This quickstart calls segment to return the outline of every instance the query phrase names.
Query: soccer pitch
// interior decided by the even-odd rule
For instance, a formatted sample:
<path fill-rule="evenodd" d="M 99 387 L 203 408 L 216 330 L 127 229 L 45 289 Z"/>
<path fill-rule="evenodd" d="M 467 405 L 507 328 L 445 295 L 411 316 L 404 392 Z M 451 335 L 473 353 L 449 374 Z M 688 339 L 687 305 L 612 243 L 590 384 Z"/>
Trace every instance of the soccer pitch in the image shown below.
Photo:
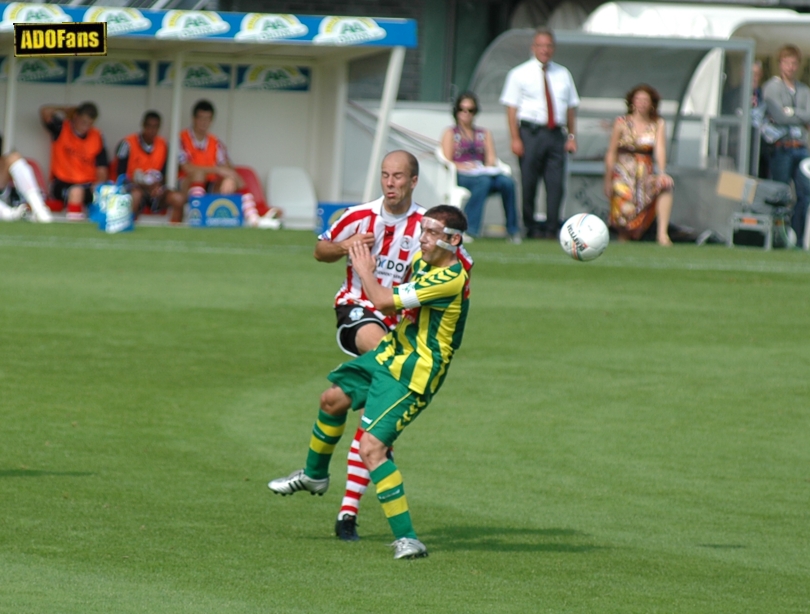
<path fill-rule="evenodd" d="M 416 530 L 431 554 L 426 560 L 393 561 L 389 529 L 371 488 L 361 504 L 358 543 L 341 543 L 332 532 L 341 497 L 349 435 L 341 441 L 332 466 L 332 485 L 326 496 L 273 497 L 265 482 L 303 466 L 319 394 L 328 384 L 324 376 L 344 358 L 335 345 L 332 300 L 345 270 L 313 261 L 313 233 L 147 227 L 126 235 L 107 236 L 88 225 L 0 224 L 0 613 L 72 613 L 199 612 L 676 613 L 809 612 L 810 604 L 810 256 L 807 252 L 615 243 L 595 263 L 574 263 L 552 242 L 477 241 L 469 249 L 475 259 L 468 330 L 441 393 L 395 446 Z"/>

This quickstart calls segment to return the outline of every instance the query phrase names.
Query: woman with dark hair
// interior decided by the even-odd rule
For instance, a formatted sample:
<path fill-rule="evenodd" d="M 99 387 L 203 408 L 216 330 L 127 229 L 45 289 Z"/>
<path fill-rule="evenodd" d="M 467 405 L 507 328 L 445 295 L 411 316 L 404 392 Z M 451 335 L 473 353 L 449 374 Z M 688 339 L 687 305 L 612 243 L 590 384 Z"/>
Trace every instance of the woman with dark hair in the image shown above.
<path fill-rule="evenodd" d="M 643 236 L 658 215 L 657 242 L 663 246 L 671 246 L 668 229 L 671 213 L 674 182 L 666 172 L 666 134 L 665 121 L 657 114 L 661 95 L 649 85 L 642 84 L 634 87 L 626 94 L 627 114 L 616 118 L 605 160 L 604 191 L 610 202 L 609 225 L 617 231 L 620 241 L 637 240 Z"/>
<path fill-rule="evenodd" d="M 465 207 L 465 212 L 468 223 L 468 234 L 473 237 L 480 235 L 485 202 L 490 193 L 497 192 L 501 195 L 505 212 L 507 232 L 511 241 L 517 243 L 521 241 L 515 206 L 515 188 L 512 178 L 500 172 L 497 166 L 497 158 L 491 131 L 473 126 L 473 120 L 479 109 L 476 96 L 470 92 L 464 92 L 458 96 L 452 111 L 456 125 L 445 130 L 441 143 L 443 155 L 457 167 L 458 186 L 467 188 L 472 194 Z"/>

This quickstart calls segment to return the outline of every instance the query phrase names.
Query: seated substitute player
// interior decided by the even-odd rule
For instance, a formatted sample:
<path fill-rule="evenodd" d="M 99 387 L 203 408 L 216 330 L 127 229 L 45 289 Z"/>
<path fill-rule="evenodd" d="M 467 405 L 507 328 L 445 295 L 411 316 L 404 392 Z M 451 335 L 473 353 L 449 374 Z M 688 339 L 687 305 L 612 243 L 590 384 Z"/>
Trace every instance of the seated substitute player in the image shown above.
<path fill-rule="evenodd" d="M 420 252 L 413 257 L 411 281 L 392 288 L 382 287 L 375 278 L 376 261 L 364 242 L 352 243 L 349 252 L 366 294 L 382 313 L 402 312 L 402 318 L 394 330 L 386 335 L 376 349 L 338 367 L 327 377 L 334 384 L 321 395 L 319 412 L 313 430 L 305 468 L 267 484 L 274 493 L 286 495 L 302 490 L 321 495 L 329 488 L 329 461 L 344 430 L 348 410 L 366 407 L 362 420 L 366 430 L 360 442 L 360 456 L 369 469 L 385 514 L 394 535 L 395 559 L 427 556 L 426 547 L 417 537 L 412 525 L 401 474 L 394 462 L 387 457 L 387 451 L 405 427 L 418 417 L 441 387 L 453 356 L 461 343 L 469 304 L 469 274 L 456 254 L 467 226 L 463 213 L 455 207 L 440 205 L 425 212 L 421 223 Z"/>
<path fill-rule="evenodd" d="M 410 263 L 419 246 L 420 223 L 425 209 L 411 200 L 418 181 L 419 167 L 417 159 L 408 151 L 398 150 L 385 155 L 381 167 L 381 187 L 383 196 L 372 202 L 349 208 L 332 226 L 318 237 L 314 256 L 317 261 L 331 263 L 348 256 L 350 247 L 357 242 L 367 245 L 376 259 L 376 278 L 382 286 L 390 288 L 406 281 L 410 274 Z M 335 298 L 335 311 L 337 319 L 337 344 L 346 354 L 355 357 L 376 348 L 381 339 L 395 326 L 399 319 L 398 314 L 385 315 L 375 307 L 363 291 L 359 275 L 352 265 L 351 259 L 347 259 L 346 277 Z M 345 541 L 357 541 L 356 522 L 360 500 L 370 483 L 370 476 L 359 455 L 359 442 L 365 430 L 360 423 L 349 448 L 346 489 L 335 526 L 336 536 Z"/>
<path fill-rule="evenodd" d="M 51 158 L 52 193 L 53 197 L 64 201 L 67 206 L 67 219 L 72 220 L 85 220 L 84 207 L 92 202 L 94 185 L 106 181 L 108 177 L 108 158 L 102 134 L 94 125 L 99 113 L 96 105 L 90 102 L 85 102 L 77 106 L 44 105 L 40 109 L 40 116 L 43 123 L 53 138 Z"/>
<path fill-rule="evenodd" d="M 21 219 L 30 208 L 31 218 L 35 222 L 48 223 L 52 221 L 52 215 L 45 202 L 33 170 L 26 160 L 17 152 L 13 151 L 0 157 L 0 221 L 15 221 Z M 0 138 L 0 150 L 2 147 L 2 138 Z"/>
<path fill-rule="evenodd" d="M 171 209 L 171 221 L 179 223 L 182 219 L 185 199 L 180 192 L 167 189 L 164 183 L 168 150 L 167 142 L 158 134 L 161 126 L 161 116 L 155 111 L 147 111 L 143 116 L 141 132 L 128 135 L 119 144 L 116 151 L 116 169 L 119 175 L 124 173 L 127 178 L 127 189 L 131 196 L 133 216 L 137 217 L 147 204 L 153 213 Z"/>
<path fill-rule="evenodd" d="M 201 195 L 205 193 L 235 194 L 245 184 L 230 160 L 224 143 L 209 131 L 214 119 L 215 109 L 210 101 L 203 99 L 194 104 L 192 115 L 192 126 L 180 132 L 179 170 L 181 192 L 187 196 Z"/>

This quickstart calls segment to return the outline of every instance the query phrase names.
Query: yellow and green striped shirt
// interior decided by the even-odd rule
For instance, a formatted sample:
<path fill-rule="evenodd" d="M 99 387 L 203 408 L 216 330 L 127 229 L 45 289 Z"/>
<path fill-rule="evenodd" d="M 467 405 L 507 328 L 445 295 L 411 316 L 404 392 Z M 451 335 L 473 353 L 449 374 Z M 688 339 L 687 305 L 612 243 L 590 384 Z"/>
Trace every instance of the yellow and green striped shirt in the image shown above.
<path fill-rule="evenodd" d="M 411 263 L 412 275 L 410 281 L 393 288 L 393 298 L 396 309 L 402 312 L 401 321 L 381 342 L 375 351 L 377 361 L 388 369 L 395 378 L 410 389 L 429 398 L 437 392 L 443 382 L 454 353 L 461 344 L 469 303 L 469 273 L 460 261 L 448 267 L 434 267 L 422 260 L 422 253 L 418 252 Z"/>

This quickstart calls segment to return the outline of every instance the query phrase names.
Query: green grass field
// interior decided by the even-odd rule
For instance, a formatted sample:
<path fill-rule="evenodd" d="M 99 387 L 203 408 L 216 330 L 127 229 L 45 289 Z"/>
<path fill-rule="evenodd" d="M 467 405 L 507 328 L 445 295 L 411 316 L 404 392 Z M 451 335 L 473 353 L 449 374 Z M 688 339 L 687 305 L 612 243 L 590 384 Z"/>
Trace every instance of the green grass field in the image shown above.
<path fill-rule="evenodd" d="M 302 466 L 326 373 L 344 359 L 335 344 L 332 300 L 344 267 L 314 262 L 312 233 L 144 228 L 127 235 L 106 236 L 89 225 L 40 225 L 0 225 L 0 613 L 252 612 L 625 613 L 765 613 L 810 612 L 810 256 L 806 252 L 644 244 L 612 245 L 601 259 L 587 265 L 569 260 L 554 242 L 511 244 L 481 240 L 469 247 L 476 260 L 467 333 L 441 394 L 398 442 L 396 451 L 417 531 L 430 550 L 429 559 L 393 562 L 388 527 L 371 488 L 362 505 L 358 544 L 341 543 L 331 533 L 343 489 L 346 436 L 333 463 L 333 484 L 326 496 L 273 497 L 265 482 Z"/>

